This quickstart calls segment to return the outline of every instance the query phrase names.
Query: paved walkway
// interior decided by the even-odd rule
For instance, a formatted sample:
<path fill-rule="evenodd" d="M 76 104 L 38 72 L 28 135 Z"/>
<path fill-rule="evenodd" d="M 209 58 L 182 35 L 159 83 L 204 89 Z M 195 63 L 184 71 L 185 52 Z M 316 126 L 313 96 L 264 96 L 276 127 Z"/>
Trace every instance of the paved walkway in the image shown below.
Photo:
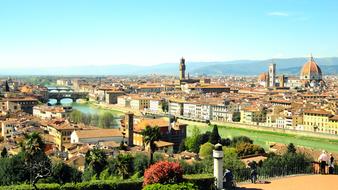
<path fill-rule="evenodd" d="M 270 181 L 272 183 L 266 184 L 247 184 L 241 185 L 240 184 L 238 189 L 243 190 L 331 190 L 338 189 L 338 175 L 309 175 L 305 176 L 298 176 L 288 177 L 277 179 Z"/>

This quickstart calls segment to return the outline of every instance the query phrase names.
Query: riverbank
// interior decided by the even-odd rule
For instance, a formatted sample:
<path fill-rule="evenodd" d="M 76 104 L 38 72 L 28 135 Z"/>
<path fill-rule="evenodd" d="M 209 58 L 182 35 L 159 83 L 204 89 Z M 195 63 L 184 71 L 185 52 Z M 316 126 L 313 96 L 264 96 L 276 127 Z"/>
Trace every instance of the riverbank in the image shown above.
<path fill-rule="evenodd" d="M 292 143 L 297 146 L 309 148 L 318 151 L 320 151 L 324 149 L 328 151 L 338 153 L 338 140 L 325 138 L 313 137 L 295 134 L 291 134 L 279 132 L 259 130 L 251 128 L 245 128 L 230 126 L 219 125 L 219 133 L 222 138 L 232 138 L 236 136 L 246 136 L 254 140 L 254 143 L 259 145 L 263 147 L 267 150 L 269 149 L 269 145 L 273 143 L 277 143 L 286 144 Z M 202 133 L 208 131 L 212 131 L 212 126 L 208 126 L 207 124 L 188 121 L 180 120 L 180 122 L 188 124 L 188 136 L 190 136 L 192 131 L 193 127 L 198 127 Z"/>
<path fill-rule="evenodd" d="M 124 115 L 125 112 L 123 110 L 115 109 L 108 107 L 104 105 L 93 102 L 83 101 L 79 101 L 78 103 L 74 103 L 72 104 L 73 108 L 80 111 L 84 113 L 92 113 L 90 114 L 96 113 L 109 112 L 113 114 L 114 115 L 119 116 L 117 117 Z"/>

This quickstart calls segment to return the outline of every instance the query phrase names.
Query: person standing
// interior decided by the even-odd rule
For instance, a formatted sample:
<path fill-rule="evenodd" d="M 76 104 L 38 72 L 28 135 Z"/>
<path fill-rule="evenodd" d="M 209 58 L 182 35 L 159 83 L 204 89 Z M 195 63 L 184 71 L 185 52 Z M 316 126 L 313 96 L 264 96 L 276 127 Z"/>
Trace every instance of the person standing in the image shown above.
<path fill-rule="evenodd" d="M 328 157 L 325 150 L 323 150 L 321 155 L 320 155 L 318 159 L 320 166 L 320 173 L 322 174 L 326 174 L 326 166 L 328 162 Z"/>
<path fill-rule="evenodd" d="M 250 178 L 252 183 L 256 183 L 257 179 L 257 163 L 254 161 L 250 162 L 248 162 L 248 165 L 250 169 Z"/>
<path fill-rule="evenodd" d="M 333 153 L 330 153 L 329 164 L 329 174 L 333 174 L 334 172 L 334 158 L 332 154 Z"/>

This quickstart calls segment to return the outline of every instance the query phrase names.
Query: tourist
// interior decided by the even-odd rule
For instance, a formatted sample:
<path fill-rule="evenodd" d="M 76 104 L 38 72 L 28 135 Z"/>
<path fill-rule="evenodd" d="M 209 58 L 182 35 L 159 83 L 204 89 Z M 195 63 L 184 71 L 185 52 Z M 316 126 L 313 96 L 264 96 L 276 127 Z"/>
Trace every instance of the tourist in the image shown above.
<path fill-rule="evenodd" d="M 334 158 L 332 154 L 333 153 L 330 153 L 329 166 L 329 174 L 333 174 L 334 170 Z"/>
<path fill-rule="evenodd" d="M 252 183 L 256 183 L 257 179 L 257 163 L 255 161 L 249 162 L 248 160 L 248 165 L 250 169 L 250 178 Z"/>
<path fill-rule="evenodd" d="M 232 170 L 226 169 L 224 173 L 223 181 L 223 185 L 224 189 L 228 190 L 235 189 L 236 186 L 234 182 L 233 175 L 231 171 Z"/>
<path fill-rule="evenodd" d="M 326 166 L 328 162 L 328 157 L 325 150 L 323 150 L 321 155 L 320 155 L 318 159 L 320 166 L 320 173 L 322 174 L 326 174 Z"/>

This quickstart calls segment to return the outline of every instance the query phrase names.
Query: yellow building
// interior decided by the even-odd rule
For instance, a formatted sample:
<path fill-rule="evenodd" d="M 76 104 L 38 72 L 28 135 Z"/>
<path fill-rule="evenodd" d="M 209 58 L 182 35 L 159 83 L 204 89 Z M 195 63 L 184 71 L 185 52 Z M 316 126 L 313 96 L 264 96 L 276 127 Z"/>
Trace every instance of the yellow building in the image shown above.
<path fill-rule="evenodd" d="M 338 115 L 334 115 L 336 116 L 331 116 L 333 117 L 329 118 L 329 121 L 327 125 L 328 125 L 328 130 L 329 130 L 331 134 L 338 134 Z"/>
<path fill-rule="evenodd" d="M 331 133 L 331 132 L 328 127 L 329 118 L 332 117 L 332 113 L 322 109 L 315 109 L 313 110 L 305 110 L 303 114 L 303 118 L 304 130 L 309 131 L 317 132 L 322 133 Z"/>

